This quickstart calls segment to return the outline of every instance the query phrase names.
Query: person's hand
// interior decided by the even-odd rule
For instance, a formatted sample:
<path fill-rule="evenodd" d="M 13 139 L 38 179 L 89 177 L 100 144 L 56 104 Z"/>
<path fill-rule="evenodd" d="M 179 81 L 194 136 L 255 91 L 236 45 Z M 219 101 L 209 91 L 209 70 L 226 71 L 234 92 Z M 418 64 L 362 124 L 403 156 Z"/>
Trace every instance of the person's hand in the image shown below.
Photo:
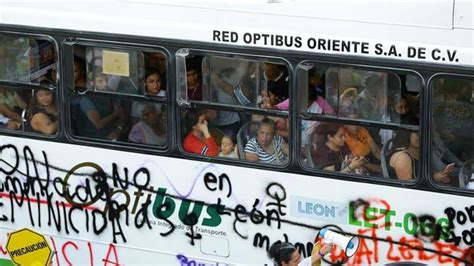
<path fill-rule="evenodd" d="M 196 125 L 196 129 L 200 132 L 206 136 L 209 135 L 208 124 L 206 120 L 204 119 L 200 120 Z"/>
<path fill-rule="evenodd" d="M 354 157 L 351 161 L 350 159 L 349 167 L 352 169 L 356 169 L 363 166 L 366 162 L 366 159 L 362 156 L 356 156 L 358 157 Z"/>
<path fill-rule="evenodd" d="M 434 173 L 434 179 L 438 182 L 445 183 L 449 183 L 450 181 L 450 176 L 453 171 L 454 171 L 455 165 L 454 163 L 450 163 L 452 164 L 448 164 L 442 171 Z"/>
<path fill-rule="evenodd" d="M 119 134 L 116 132 L 114 131 L 110 133 L 107 138 L 112 141 L 116 141 L 119 137 Z"/>
<path fill-rule="evenodd" d="M 319 253 L 324 254 L 324 255 L 328 254 L 332 251 L 333 247 L 333 244 L 332 243 L 326 244 L 327 243 L 322 243 L 321 249 L 320 249 Z"/>

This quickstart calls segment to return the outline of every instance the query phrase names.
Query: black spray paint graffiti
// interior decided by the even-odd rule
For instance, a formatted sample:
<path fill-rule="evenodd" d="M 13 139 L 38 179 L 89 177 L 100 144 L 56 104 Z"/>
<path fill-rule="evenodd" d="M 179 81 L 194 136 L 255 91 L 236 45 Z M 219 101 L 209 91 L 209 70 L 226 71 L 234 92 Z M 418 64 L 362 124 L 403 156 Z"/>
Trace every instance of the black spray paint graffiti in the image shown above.
<path fill-rule="evenodd" d="M 208 219 L 224 216 L 234 216 L 234 232 L 245 240 L 249 238 L 237 229 L 240 224 L 249 222 L 256 225 L 265 224 L 270 227 L 275 224 L 278 230 L 284 224 L 318 230 L 322 228 L 281 218 L 286 216 L 286 207 L 284 203 L 287 197 L 284 187 L 277 183 L 271 183 L 266 188 L 266 195 L 271 198 L 262 212 L 260 198 L 256 198 L 250 212 L 241 204 L 231 208 L 222 205 L 222 199 L 217 197 L 217 203 L 211 203 L 190 199 L 183 199 L 166 193 L 166 189 L 149 186 L 151 174 L 147 168 L 141 168 L 130 172 L 128 168 L 121 168 L 114 163 L 111 177 L 105 174 L 101 167 L 93 163 L 80 164 L 68 171 L 57 167 L 50 167 L 45 151 L 41 153 L 42 160 L 37 160 L 30 148 L 26 146 L 20 152 L 15 145 L 3 145 L 0 149 L 3 155 L 7 152 L 14 155 L 7 158 L 2 156 L 0 172 L 6 176 L 0 186 L 1 197 L 10 198 L 11 212 L 9 216 L 5 214 L 0 215 L 0 221 L 15 222 L 15 209 L 27 207 L 28 209 L 31 226 L 43 226 L 41 218 L 44 211 L 49 215 L 47 225 L 55 227 L 57 231 L 68 234 L 72 231 L 78 234 L 82 233 L 74 223 L 78 214 L 83 215 L 86 222 L 86 231 L 99 235 L 103 233 L 108 226 L 112 227 L 113 242 L 118 243 L 118 237 L 125 243 L 126 239 L 121 225 L 130 226 L 130 216 L 134 215 L 134 226 L 139 229 L 144 227 L 152 229 L 148 214 L 150 207 L 158 218 L 169 224 L 169 231 L 160 234 L 165 237 L 173 233 L 176 227 L 166 214 L 175 210 L 175 200 L 181 201 L 180 209 L 182 213 L 179 217 L 184 224 L 189 225 L 190 230 L 186 234 L 194 246 L 196 240 L 202 237 L 194 228 L 198 223 L 203 206 L 218 216 L 209 213 Z M 232 196 L 232 185 L 228 176 L 224 173 L 218 177 L 209 172 L 203 176 L 204 184 L 209 191 L 227 191 L 226 198 Z M 272 241 L 262 233 L 255 233 L 252 246 L 267 249 Z M 50 168 L 62 172 L 68 172 L 66 178 L 50 176 Z M 83 175 L 87 177 L 83 183 L 71 185 L 72 178 Z M 75 172 L 85 166 L 96 170 L 86 174 Z M 155 194 L 155 203 L 160 196 L 164 199 L 162 203 L 152 207 L 152 198 Z M 301 250 L 306 250 L 304 255 L 309 254 L 309 244 L 295 243 L 301 246 Z M 125 202 L 118 202 L 115 198 L 120 195 L 126 198 Z M 136 189 L 132 196 L 126 191 L 130 186 Z M 401 246 L 406 244 L 390 240 L 390 242 Z M 102 203 L 104 208 L 95 207 L 96 203 Z M 68 203 L 56 199 L 57 197 L 64 198 Z M 467 217 L 472 217 L 472 212 L 466 212 Z M 191 204 L 195 204 L 190 213 L 189 209 Z M 289 241 L 285 233 L 283 241 Z M 108 180 L 112 180 L 114 185 L 109 185 Z M 463 259 L 446 254 L 458 260 Z M 377 239 L 386 243 L 387 239 Z M 429 252 L 436 252 L 435 250 L 425 249 Z M 431 220 L 429 216 L 421 219 Z M 41 206 L 47 206 L 46 212 Z M 464 221 L 461 214 L 459 221 Z M 36 203 L 36 211 L 32 203 Z M 22 173 L 19 169 L 26 169 Z M 0 203 L 1 208 L 5 203 Z M 143 202 L 142 196 L 146 196 Z"/>

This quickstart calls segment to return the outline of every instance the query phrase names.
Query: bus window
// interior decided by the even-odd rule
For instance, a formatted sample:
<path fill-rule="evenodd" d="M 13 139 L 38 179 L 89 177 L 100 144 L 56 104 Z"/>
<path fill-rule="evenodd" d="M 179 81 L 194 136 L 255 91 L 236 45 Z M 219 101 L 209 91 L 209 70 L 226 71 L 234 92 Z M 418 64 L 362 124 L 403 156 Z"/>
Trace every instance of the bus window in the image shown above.
<path fill-rule="evenodd" d="M 311 169 L 352 173 L 365 176 L 382 177 L 403 180 L 412 180 L 419 176 L 419 164 L 418 107 L 410 108 L 409 101 L 417 101 L 417 95 L 421 90 L 421 79 L 413 74 L 399 73 L 368 69 L 360 69 L 349 67 L 334 67 L 306 62 L 299 65 L 297 72 L 298 99 L 301 122 L 300 130 L 302 164 Z M 409 90 L 406 81 L 409 76 Z M 412 81 L 418 79 L 419 83 Z"/>
<path fill-rule="evenodd" d="M 46 38 L 35 38 L 21 35 L 8 35 L 0 34 L 0 80 L 9 82 L 9 85 L 0 87 L 0 128 L 2 129 L 23 131 L 48 135 L 53 135 L 57 133 L 58 127 L 58 112 L 56 102 L 56 95 L 55 91 L 57 82 L 56 69 L 57 55 L 54 43 L 50 40 Z M 32 90 L 31 87 L 37 87 Z"/>
<path fill-rule="evenodd" d="M 178 53 L 178 82 L 179 86 L 178 99 L 181 106 L 182 122 L 182 147 L 184 151 L 191 154 L 212 157 L 239 159 L 257 163 L 280 165 L 285 165 L 288 161 L 289 120 L 288 111 L 290 105 L 288 71 L 284 63 L 274 59 L 270 60 L 257 58 L 233 57 L 209 53 L 187 51 L 182 56 Z"/>
<path fill-rule="evenodd" d="M 435 182 L 441 185 L 470 189 L 474 189 L 474 139 L 473 135 L 474 129 L 474 81 L 470 79 L 458 77 L 446 77 L 437 77 L 433 79 L 430 85 L 432 92 L 433 99 L 432 128 L 432 176 Z"/>
<path fill-rule="evenodd" d="M 113 92 L 127 94 L 143 94 L 143 85 L 139 83 L 140 76 L 144 74 L 138 71 L 144 69 L 144 59 L 143 54 L 135 51 L 126 51 L 92 47 L 86 47 L 87 79 L 88 88 L 96 91 L 107 92 Z"/>
<path fill-rule="evenodd" d="M 188 54 L 185 59 L 185 66 L 182 71 L 186 73 L 186 82 L 181 83 L 179 98 L 181 102 L 193 101 L 224 105 L 254 108 L 273 109 L 287 111 L 289 104 L 289 89 L 288 68 L 281 62 L 277 62 L 262 60 L 228 57 L 217 55 L 210 55 Z"/>
<path fill-rule="evenodd" d="M 0 80 L 6 81 L 37 84 L 44 80 L 48 80 L 55 84 L 56 84 L 56 55 L 55 47 L 52 41 L 46 39 L 27 37 L 26 36 L 0 35 Z"/>
<path fill-rule="evenodd" d="M 103 141 L 111 141 L 138 145 L 166 147 L 168 141 L 167 118 L 167 92 L 166 88 L 167 72 L 167 58 L 164 52 L 158 51 L 150 51 L 84 46 L 79 44 L 74 47 L 74 90 L 70 95 L 71 125 L 73 136 Z"/>

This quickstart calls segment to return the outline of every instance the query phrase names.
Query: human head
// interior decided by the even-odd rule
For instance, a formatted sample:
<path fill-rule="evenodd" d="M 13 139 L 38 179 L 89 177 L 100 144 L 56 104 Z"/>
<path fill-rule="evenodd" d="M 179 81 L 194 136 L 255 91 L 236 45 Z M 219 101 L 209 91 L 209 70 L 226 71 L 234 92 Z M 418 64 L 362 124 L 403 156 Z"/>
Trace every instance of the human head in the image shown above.
<path fill-rule="evenodd" d="M 409 113 L 409 107 L 407 99 L 404 95 L 397 95 L 395 96 L 394 97 L 394 101 L 392 102 L 392 106 L 393 110 L 395 113 L 400 115 L 401 117 Z"/>
<path fill-rule="evenodd" d="M 268 81 L 267 84 L 267 92 L 270 105 L 273 106 L 279 103 L 284 100 L 285 100 L 284 93 L 285 95 L 284 90 L 288 88 L 281 88 L 276 82 L 272 81 Z"/>
<path fill-rule="evenodd" d="M 145 75 L 145 94 L 155 96 L 160 92 L 161 88 L 161 76 L 158 70 L 156 69 L 148 69 Z"/>
<path fill-rule="evenodd" d="M 185 120 L 185 125 L 187 132 L 191 132 L 197 124 L 206 121 L 206 117 L 204 112 L 203 110 L 195 109 L 191 109 L 186 113 Z"/>
<path fill-rule="evenodd" d="M 199 85 L 200 81 L 200 70 L 196 61 L 194 58 L 192 59 L 187 60 L 186 65 L 187 85 L 188 89 L 191 88 L 193 88 Z"/>
<path fill-rule="evenodd" d="M 344 135 L 345 131 L 344 126 L 340 124 L 330 123 L 321 123 L 320 125 L 316 127 L 314 133 L 321 137 L 320 142 L 318 146 L 325 145 L 325 143 L 329 142 L 336 146 L 340 147 L 344 146 L 345 142 L 345 137 Z"/>
<path fill-rule="evenodd" d="M 163 53 L 159 52 L 155 52 L 148 55 L 148 63 L 147 67 L 150 68 L 156 69 L 157 70 L 161 73 L 165 73 L 166 69 L 166 65 L 167 61 L 166 57 Z"/>
<path fill-rule="evenodd" d="M 38 89 L 40 90 L 36 90 L 34 94 L 35 94 L 34 101 L 33 105 L 37 105 L 42 106 L 44 107 L 53 105 L 54 103 L 54 96 L 53 92 L 47 89 Z"/>
<path fill-rule="evenodd" d="M 273 140 L 273 138 L 275 134 L 276 129 L 275 122 L 271 119 L 270 119 L 266 117 L 259 122 L 257 129 L 257 141 L 258 141 L 260 145 L 265 147 L 271 144 Z"/>
<path fill-rule="evenodd" d="M 78 57 L 74 57 L 74 81 L 76 84 L 80 81 L 85 81 L 86 79 L 85 64 L 84 60 Z"/>
<path fill-rule="evenodd" d="M 153 125 L 158 123 L 159 121 L 159 114 L 155 104 L 146 104 L 141 113 L 141 120 L 147 124 L 148 125 Z"/>
<path fill-rule="evenodd" d="M 106 75 L 102 73 L 98 73 L 94 78 L 94 83 L 96 90 L 104 91 L 108 90 L 107 80 L 107 75 Z"/>
<path fill-rule="evenodd" d="M 221 149 L 223 154 L 227 155 L 231 153 L 233 151 L 234 147 L 234 143 L 231 137 L 227 135 L 224 135 L 221 141 Z"/>
<path fill-rule="evenodd" d="M 418 132 L 404 131 L 397 131 L 392 141 L 392 150 L 401 149 L 407 149 L 410 147 L 414 149 L 419 149 L 419 137 Z"/>
<path fill-rule="evenodd" d="M 273 244 L 270 248 L 268 252 L 268 256 L 272 259 L 275 265 L 280 266 L 297 266 L 301 261 L 301 257 L 296 247 L 290 243 L 283 243 L 278 241 Z"/>

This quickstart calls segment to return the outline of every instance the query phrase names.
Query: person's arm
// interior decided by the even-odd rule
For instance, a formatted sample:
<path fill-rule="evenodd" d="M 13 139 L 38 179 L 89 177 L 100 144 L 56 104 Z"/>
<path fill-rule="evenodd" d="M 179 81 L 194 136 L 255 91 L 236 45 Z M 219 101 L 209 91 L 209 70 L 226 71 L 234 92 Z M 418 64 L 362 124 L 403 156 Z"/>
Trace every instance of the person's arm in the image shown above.
<path fill-rule="evenodd" d="M 376 157 L 379 161 L 381 158 L 381 150 L 380 148 L 373 139 L 370 135 L 370 134 L 367 130 L 367 140 L 370 146 L 371 152 L 375 158 Z"/>
<path fill-rule="evenodd" d="M 255 141 L 256 141 L 255 139 L 251 139 L 246 145 L 244 150 L 245 154 L 245 159 L 249 161 L 259 161 L 259 156 L 258 158 L 257 152 L 255 146 L 250 142 Z"/>
<path fill-rule="evenodd" d="M 87 118 L 90 120 L 97 130 L 104 128 L 116 120 L 119 116 L 117 110 L 112 113 L 102 118 L 96 108 L 92 109 L 86 113 Z"/>
<path fill-rule="evenodd" d="M 390 164 L 394 169 L 398 179 L 403 180 L 409 180 L 414 178 L 413 173 L 412 159 L 410 157 L 406 152 L 401 151 L 393 154 L 390 160 Z"/>
<path fill-rule="evenodd" d="M 51 121 L 46 114 L 42 113 L 38 113 L 34 115 L 33 116 L 30 123 L 31 123 L 31 127 L 35 130 L 45 134 L 51 135 L 56 133 L 58 128 L 58 121 L 54 122 Z"/>
<path fill-rule="evenodd" d="M 16 93 L 14 97 L 16 102 L 16 103 L 21 109 L 25 109 L 27 108 L 27 104 L 25 102 L 22 97 L 17 94 Z"/>
<path fill-rule="evenodd" d="M 1 104 L 0 105 L 0 113 L 9 118 L 14 120 L 18 122 L 21 122 L 22 119 L 20 114 L 19 114 L 15 112 L 7 105 L 3 103 Z"/>
<path fill-rule="evenodd" d="M 327 244 L 323 243 L 319 251 L 311 255 L 311 263 L 313 266 L 316 265 L 320 265 L 321 259 L 322 259 L 324 255 L 328 254 L 332 251 L 333 247 L 333 244 Z"/>
<path fill-rule="evenodd" d="M 212 136 L 209 135 L 209 137 L 206 137 L 205 140 L 205 144 L 207 147 L 207 149 L 204 155 L 211 156 L 217 156 L 219 152 L 219 149 L 217 144 L 215 140 Z"/>
<path fill-rule="evenodd" d="M 436 182 L 445 183 L 445 184 L 450 182 L 450 174 L 454 171 L 455 165 L 454 163 L 450 163 L 452 164 L 448 164 L 442 171 L 435 172 L 433 176 Z"/>

